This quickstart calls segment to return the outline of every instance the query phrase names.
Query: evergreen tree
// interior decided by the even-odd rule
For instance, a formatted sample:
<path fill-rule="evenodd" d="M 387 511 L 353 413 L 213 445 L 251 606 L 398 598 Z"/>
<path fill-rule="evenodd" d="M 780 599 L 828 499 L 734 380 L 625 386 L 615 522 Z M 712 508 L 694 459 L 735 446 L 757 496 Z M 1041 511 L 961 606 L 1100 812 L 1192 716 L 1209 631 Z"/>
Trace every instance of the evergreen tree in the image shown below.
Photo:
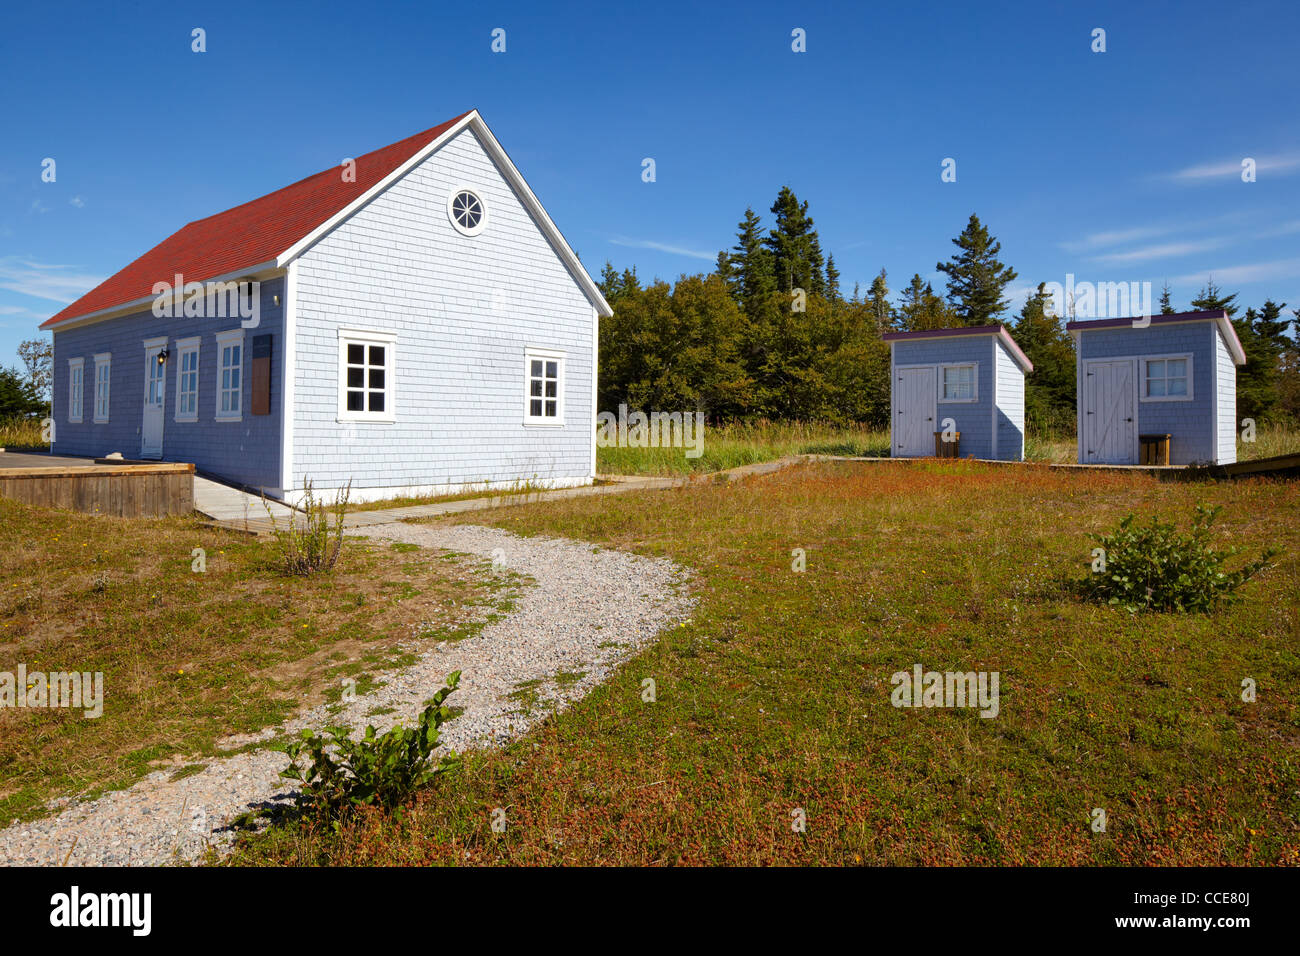
<path fill-rule="evenodd" d="M 1280 356 L 1292 342 L 1287 332 L 1292 320 L 1282 318 L 1286 303 L 1277 303 L 1268 298 L 1261 309 L 1257 319 L 1253 326 L 1257 336 L 1266 342 L 1275 356 Z"/>
<path fill-rule="evenodd" d="M 1300 425 L 1300 345 L 1297 341 L 1298 336 L 1288 339 L 1280 360 L 1278 379 L 1278 402 L 1276 408 L 1278 417 L 1295 427 Z M 1292 314 L 1296 317 L 1297 329 L 1300 329 L 1300 309 L 1295 309 Z"/>
<path fill-rule="evenodd" d="M 0 368 L 0 420 L 13 417 L 28 417 L 48 412 L 48 406 L 42 399 L 31 382 L 25 378 L 15 369 Z"/>
<path fill-rule="evenodd" d="M 1172 304 L 1170 287 L 1166 281 L 1163 285 L 1162 292 L 1159 299 L 1159 308 L 1160 314 L 1174 314 L 1175 310 Z"/>
<path fill-rule="evenodd" d="M 770 253 L 764 244 L 760 217 L 747 207 L 743 220 L 738 224 L 737 241 L 730 256 L 731 272 L 730 288 L 734 299 L 748 310 L 753 303 L 775 289 Z"/>
<path fill-rule="evenodd" d="M 840 286 L 840 273 L 834 263 L 833 255 L 828 254 L 826 262 L 826 293 L 828 300 L 834 303 L 841 301 Z"/>
<path fill-rule="evenodd" d="M 1212 311 L 1225 310 L 1230 318 L 1238 311 L 1235 302 L 1237 295 L 1235 294 L 1224 296 L 1221 289 L 1210 278 L 1202 289 L 1197 298 L 1192 300 L 1190 304 L 1193 311 Z"/>
<path fill-rule="evenodd" d="M 900 325 L 903 331 L 920 331 L 950 327 L 957 323 L 941 297 L 935 293 L 931 284 L 924 282 L 919 274 L 914 274 L 908 288 L 903 292 L 899 311 L 901 315 Z"/>
<path fill-rule="evenodd" d="M 1236 369 L 1236 400 L 1238 421 L 1243 418 L 1252 418 L 1259 421 L 1267 417 L 1269 411 L 1276 401 L 1276 358 L 1265 341 L 1256 333 L 1259 312 L 1251 306 L 1242 317 L 1230 319 L 1242 346 L 1246 359 L 1246 363 Z"/>
<path fill-rule="evenodd" d="M 729 253 L 725 251 L 720 251 L 717 256 L 713 275 L 721 279 L 730 291 L 734 273 L 734 267 Z"/>
<path fill-rule="evenodd" d="M 889 300 L 889 291 L 886 270 L 882 269 L 873 281 L 868 291 L 867 302 L 871 316 L 879 333 L 892 330 L 895 323 L 895 315 L 893 307 Z"/>
<path fill-rule="evenodd" d="M 802 289 L 809 295 L 825 296 L 824 259 L 812 218 L 807 213 L 808 203 L 799 201 L 793 191 L 787 186 L 781 189 L 770 211 L 775 215 L 775 224 L 765 240 L 765 245 L 770 254 L 777 290 L 786 294 L 797 288 Z"/>
<path fill-rule="evenodd" d="M 611 262 L 607 260 L 604 265 L 600 278 L 597 284 L 606 301 L 612 303 L 621 290 L 620 277 Z"/>
<path fill-rule="evenodd" d="M 1034 366 L 1034 371 L 1025 379 L 1026 418 L 1035 431 L 1041 433 L 1069 434 L 1074 429 L 1076 390 L 1075 354 L 1072 340 L 1052 308 L 1052 297 L 1041 282 L 1034 293 L 1027 297 L 1013 327 L 1013 336 Z"/>
<path fill-rule="evenodd" d="M 1019 275 L 997 259 L 1002 247 L 973 213 L 961 235 L 951 241 L 961 250 L 946 262 L 937 263 L 936 268 L 948 275 L 948 302 L 962 325 L 982 325 L 992 323 L 1006 308 L 1010 301 L 1002 298 L 1005 287 Z"/>
<path fill-rule="evenodd" d="M 1246 355 L 1246 363 L 1237 370 L 1238 416 L 1258 419 L 1271 419 L 1280 396 L 1280 380 L 1284 357 L 1292 343 L 1286 332 L 1291 321 L 1282 318 L 1285 304 L 1268 299 L 1260 310 L 1249 308 L 1242 320 L 1232 319 Z"/>

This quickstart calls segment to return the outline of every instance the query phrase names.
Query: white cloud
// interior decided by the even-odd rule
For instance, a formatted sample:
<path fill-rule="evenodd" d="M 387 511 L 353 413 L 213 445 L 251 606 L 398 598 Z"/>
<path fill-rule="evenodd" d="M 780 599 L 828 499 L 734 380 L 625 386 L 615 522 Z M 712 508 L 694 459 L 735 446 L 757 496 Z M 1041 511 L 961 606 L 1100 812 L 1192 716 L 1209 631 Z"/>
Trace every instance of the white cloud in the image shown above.
<path fill-rule="evenodd" d="M 1105 254 L 1092 257 L 1091 261 L 1113 263 L 1126 263 L 1147 261 L 1155 259 L 1173 258 L 1222 248 L 1232 243 L 1230 239 L 1215 238 L 1193 241 L 1158 244 L 1122 252 Z"/>
<path fill-rule="evenodd" d="M 1162 178 L 1183 183 L 1193 183 L 1212 179 L 1234 177 L 1239 179 L 1243 169 L 1242 164 L 1246 156 L 1241 156 L 1233 159 L 1191 166 L 1171 173 L 1164 174 Z M 1265 172 L 1280 173 L 1284 174 L 1300 170 L 1300 152 L 1270 156 L 1254 156 L 1257 175 Z"/>
<path fill-rule="evenodd" d="M 1075 253 L 1108 246 L 1120 245 L 1129 242 L 1155 238 L 1179 231 L 1179 226 L 1150 226 L 1090 234 L 1081 240 L 1060 243 L 1062 249 Z"/>
<path fill-rule="evenodd" d="M 1210 269 L 1175 277 L 1170 284 L 1203 284 L 1207 279 L 1212 277 L 1215 283 L 1221 287 L 1254 282 L 1296 278 L 1300 277 L 1300 257 L 1231 267 Z"/>
<path fill-rule="evenodd" d="M 615 245 L 633 248 L 642 248 L 714 262 L 717 257 L 717 251 L 709 252 L 690 249 L 683 246 L 663 243 L 650 240 L 638 240 L 617 236 L 608 240 Z"/>
<path fill-rule="evenodd" d="M 70 303 L 103 281 L 104 277 L 75 271 L 75 267 L 64 265 L 44 264 L 17 257 L 0 257 L 0 288 L 26 295 L 66 304 Z"/>
<path fill-rule="evenodd" d="M 69 200 L 69 204 L 77 208 L 82 208 L 86 205 L 81 196 L 74 196 Z"/>

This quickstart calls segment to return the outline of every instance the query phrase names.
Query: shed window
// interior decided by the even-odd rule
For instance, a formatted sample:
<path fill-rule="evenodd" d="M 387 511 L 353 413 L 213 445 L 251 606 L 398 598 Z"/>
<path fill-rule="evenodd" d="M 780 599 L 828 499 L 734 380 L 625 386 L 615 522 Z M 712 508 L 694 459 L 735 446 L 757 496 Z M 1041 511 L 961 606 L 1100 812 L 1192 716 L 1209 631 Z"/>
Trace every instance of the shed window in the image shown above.
<path fill-rule="evenodd" d="M 1190 398 L 1190 357 L 1145 359 L 1145 376 L 1144 397 L 1151 399 L 1163 399 L 1178 400 Z"/>
<path fill-rule="evenodd" d="M 563 387 L 564 353 L 550 350 L 528 349 L 525 355 L 525 378 L 526 386 L 524 423 L 534 425 L 563 425 Z"/>
<path fill-rule="evenodd" d="M 976 400 L 975 381 L 975 365 L 971 364 L 962 365 L 945 365 L 942 369 L 942 401 L 972 401 Z"/>
<path fill-rule="evenodd" d="M 339 421 L 377 421 L 390 422 L 395 420 L 394 393 L 394 372 L 396 337 L 389 333 L 340 330 L 339 334 L 340 356 L 339 378 L 340 384 Z"/>

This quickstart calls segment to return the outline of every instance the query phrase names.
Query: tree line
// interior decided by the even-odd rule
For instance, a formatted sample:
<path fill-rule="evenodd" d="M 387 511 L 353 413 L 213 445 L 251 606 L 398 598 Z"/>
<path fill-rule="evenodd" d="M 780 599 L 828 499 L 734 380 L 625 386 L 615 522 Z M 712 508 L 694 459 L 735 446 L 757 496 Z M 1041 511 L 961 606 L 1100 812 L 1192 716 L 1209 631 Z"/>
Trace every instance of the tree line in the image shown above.
<path fill-rule="evenodd" d="M 749 207 L 738 224 L 734 247 L 719 253 L 713 271 L 643 284 L 634 267 L 619 272 L 607 261 L 598 282 L 614 313 L 600 328 L 599 408 L 703 411 L 714 422 L 760 418 L 888 426 L 889 350 L 884 333 L 1004 322 L 1036 368 L 1026 381 L 1027 418 L 1039 430 L 1074 431 L 1076 377 L 1074 345 L 1042 282 L 1009 321 L 1006 288 L 1019 274 L 1000 259 L 1002 246 L 975 214 L 952 242 L 956 250 L 935 268 L 947 278 L 942 294 L 916 272 L 896 296 L 883 268 L 864 292 L 857 286 L 845 297 L 833 255 L 823 249 L 806 201 L 784 186 L 771 207 L 771 228 Z M 1300 420 L 1300 359 L 1283 303 L 1268 301 L 1239 315 L 1235 295 L 1225 294 L 1210 280 L 1189 308 L 1227 310 L 1249 359 L 1238 371 L 1238 413 L 1259 420 Z M 1176 312 L 1167 284 L 1159 300 L 1162 314 Z"/>

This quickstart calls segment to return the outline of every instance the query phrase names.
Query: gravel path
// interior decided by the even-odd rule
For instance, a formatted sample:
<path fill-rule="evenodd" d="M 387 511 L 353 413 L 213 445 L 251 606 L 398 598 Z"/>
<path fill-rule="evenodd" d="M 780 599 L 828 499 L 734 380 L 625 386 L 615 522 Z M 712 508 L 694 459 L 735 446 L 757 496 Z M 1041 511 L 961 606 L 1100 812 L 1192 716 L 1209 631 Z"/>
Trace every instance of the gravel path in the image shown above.
<path fill-rule="evenodd" d="M 522 538 L 500 530 L 471 526 L 388 524 L 365 529 L 369 536 L 447 549 L 494 560 L 535 580 L 535 586 L 524 588 L 514 611 L 471 638 L 438 644 L 409 669 L 382 674 L 383 683 L 330 714 L 320 706 L 260 735 L 265 739 L 304 727 L 343 722 L 359 730 L 372 722 L 381 733 L 402 718 L 410 723 L 452 670 L 462 670 L 460 687 L 447 702 L 465 711 L 442 728 L 442 744 L 461 753 L 471 747 L 498 746 L 524 733 L 550 713 L 585 695 L 615 667 L 664 629 L 687 617 L 692 607 L 685 572 L 668 560 L 646 558 L 561 539 Z M 55 815 L 0 830 L 0 865 L 159 865 L 178 859 L 196 859 L 208 844 L 223 850 L 234 838 L 222 825 L 234 816 L 268 801 L 287 799 L 293 791 L 279 775 L 289 761 L 277 751 L 257 750 L 209 760 L 207 768 L 178 780 L 169 779 L 175 771 L 157 771 L 127 790 L 108 793 L 93 801 L 57 800 Z M 537 699 L 523 714 L 521 702 L 508 696 L 534 680 Z M 377 708 L 394 708 L 393 714 L 366 716 Z"/>

